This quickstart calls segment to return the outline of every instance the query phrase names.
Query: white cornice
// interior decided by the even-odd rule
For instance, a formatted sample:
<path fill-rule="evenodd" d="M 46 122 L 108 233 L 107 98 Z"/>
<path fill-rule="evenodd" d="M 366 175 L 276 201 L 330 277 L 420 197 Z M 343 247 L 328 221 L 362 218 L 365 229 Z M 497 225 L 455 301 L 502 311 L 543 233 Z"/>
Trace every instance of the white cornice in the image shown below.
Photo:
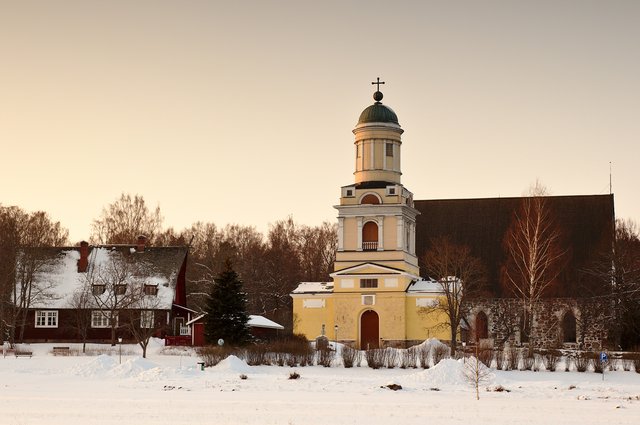
<path fill-rule="evenodd" d="M 387 216 L 396 216 L 400 214 L 407 217 L 414 219 L 421 213 L 418 210 L 405 204 L 378 204 L 374 205 L 370 204 L 360 204 L 358 205 L 334 205 L 334 208 L 340 212 L 338 217 L 357 216 L 374 216 L 378 215 Z"/>

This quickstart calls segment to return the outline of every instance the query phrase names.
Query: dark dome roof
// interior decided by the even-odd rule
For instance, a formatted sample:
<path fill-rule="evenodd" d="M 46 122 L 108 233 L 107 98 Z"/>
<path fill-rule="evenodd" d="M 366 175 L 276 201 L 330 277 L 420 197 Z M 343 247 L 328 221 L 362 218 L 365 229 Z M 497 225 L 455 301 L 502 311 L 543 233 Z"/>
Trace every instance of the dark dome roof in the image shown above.
<path fill-rule="evenodd" d="M 386 106 L 379 102 L 377 102 L 365 109 L 361 114 L 358 121 L 358 124 L 374 122 L 390 123 L 394 123 L 399 125 L 398 118 L 395 112 L 390 108 Z"/>

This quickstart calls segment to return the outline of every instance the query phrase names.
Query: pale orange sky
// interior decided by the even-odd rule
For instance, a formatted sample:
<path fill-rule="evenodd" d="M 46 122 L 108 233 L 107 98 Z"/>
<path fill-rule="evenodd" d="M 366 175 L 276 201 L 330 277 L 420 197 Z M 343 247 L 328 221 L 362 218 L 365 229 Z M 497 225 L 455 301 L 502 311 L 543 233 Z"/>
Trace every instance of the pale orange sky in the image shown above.
<path fill-rule="evenodd" d="M 253 225 L 266 232 L 268 224 L 291 215 L 298 222 L 312 225 L 335 220 L 340 186 L 353 183 L 353 129 L 362 110 L 372 102 L 373 82 L 379 75 L 383 81 L 384 102 L 396 111 L 403 129 L 403 182 L 418 199 L 519 196 L 538 178 L 556 195 L 609 193 L 609 162 L 613 162 L 613 185 L 617 216 L 640 221 L 640 147 L 640 1 L 321 1 L 0 1 L 0 204 L 47 211 L 69 229 L 72 243 L 88 237 L 91 221 L 123 192 L 142 195 L 151 206 L 160 205 L 166 225 L 181 229 L 196 221 Z"/>

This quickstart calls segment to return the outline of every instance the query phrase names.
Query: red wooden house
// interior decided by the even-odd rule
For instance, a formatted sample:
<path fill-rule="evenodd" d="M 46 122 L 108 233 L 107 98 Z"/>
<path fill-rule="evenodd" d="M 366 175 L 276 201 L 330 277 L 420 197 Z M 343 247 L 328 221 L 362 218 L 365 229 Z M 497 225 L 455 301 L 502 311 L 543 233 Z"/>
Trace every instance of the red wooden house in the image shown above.
<path fill-rule="evenodd" d="M 191 320 L 194 312 L 186 307 L 186 295 L 185 280 L 188 250 L 188 246 L 160 247 L 150 247 L 146 245 L 146 238 L 139 237 L 137 243 L 129 245 L 106 245 L 92 246 L 83 241 L 79 247 L 45 248 L 34 248 L 22 253 L 18 268 L 32 267 L 29 280 L 26 273 L 18 273 L 16 280 L 16 296 L 12 300 L 22 319 L 16 321 L 15 340 L 29 342 L 106 342 L 111 340 L 113 327 L 118 336 L 126 340 L 132 338 L 131 325 L 154 330 L 155 336 L 162 337 L 179 336 L 188 332 L 187 322 Z"/>

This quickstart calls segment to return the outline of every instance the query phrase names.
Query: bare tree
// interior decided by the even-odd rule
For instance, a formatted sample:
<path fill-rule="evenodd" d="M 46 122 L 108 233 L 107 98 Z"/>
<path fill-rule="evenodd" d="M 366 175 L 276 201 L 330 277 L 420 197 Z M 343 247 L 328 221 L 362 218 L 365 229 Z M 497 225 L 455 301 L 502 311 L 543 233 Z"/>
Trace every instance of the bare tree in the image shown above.
<path fill-rule="evenodd" d="M 134 242 L 140 234 L 146 236 L 149 243 L 154 245 L 156 237 L 160 234 L 163 220 L 158 206 L 154 211 L 148 208 L 142 196 L 122 193 L 119 199 L 104 208 L 99 218 L 93 221 L 91 241 L 98 244 L 126 244 Z"/>
<path fill-rule="evenodd" d="M 85 285 L 91 291 L 95 305 L 98 309 L 94 314 L 100 314 L 98 321 L 106 322 L 111 330 L 111 344 L 115 346 L 117 329 L 123 326 L 119 320 L 120 312 L 129 309 L 139 301 L 143 294 L 143 289 L 140 283 L 136 278 L 140 265 L 133 261 L 124 257 L 117 251 L 112 251 L 105 261 L 90 268 L 86 276 Z"/>
<path fill-rule="evenodd" d="M 631 220 L 616 219 L 614 237 L 611 245 L 598 253 L 585 272 L 589 278 L 595 280 L 596 285 L 585 285 L 580 291 L 587 296 L 607 302 L 613 307 L 610 311 L 608 319 L 612 341 L 616 347 L 631 348 L 640 343 L 640 232 L 635 222 Z"/>
<path fill-rule="evenodd" d="M 35 279 L 52 260 L 50 251 L 46 250 L 47 247 L 61 246 L 67 243 L 68 231 L 61 226 L 59 222 L 53 222 L 47 213 L 40 211 L 28 214 L 18 207 L 1 207 L 0 212 L 0 273 L 0 285 L 2 304 L 0 310 L 3 332 L 7 333 L 11 344 L 17 339 L 22 340 L 28 311 L 31 305 L 51 297 L 51 282 Z"/>
<path fill-rule="evenodd" d="M 306 281 L 327 281 L 332 270 L 337 246 L 337 225 L 325 221 L 321 226 L 302 226 L 299 230 L 299 247 L 302 277 Z"/>
<path fill-rule="evenodd" d="M 523 310 L 523 332 L 527 338 L 534 332 L 532 328 L 535 324 L 536 306 L 540 299 L 548 293 L 559 275 L 566 250 L 562 248 L 560 228 L 556 225 L 555 218 L 546 198 L 547 192 L 546 188 L 537 181 L 529 190 L 529 196 L 522 199 L 521 207 L 514 213 L 514 217 L 505 237 L 504 243 L 507 254 L 504 283 L 508 290 L 522 300 Z"/>
<path fill-rule="evenodd" d="M 89 285 L 81 285 L 73 294 L 69 302 L 69 306 L 72 310 L 73 317 L 72 322 L 67 325 L 82 339 L 82 352 L 86 353 L 86 344 L 90 327 L 91 327 L 91 308 L 95 306 Z"/>
<path fill-rule="evenodd" d="M 143 294 L 138 300 L 131 305 L 128 316 L 128 322 L 126 326 L 128 330 L 142 349 L 143 353 L 143 358 L 146 358 L 147 349 L 151 338 L 159 332 L 164 326 L 161 315 L 157 313 L 161 305 L 161 301 L 156 295 L 148 294 Z"/>
<path fill-rule="evenodd" d="M 485 286 L 486 271 L 480 260 L 471 255 L 470 249 L 466 246 L 457 245 L 453 243 L 446 237 L 439 237 L 431 240 L 431 248 L 427 252 L 424 259 L 427 273 L 438 282 L 445 302 L 439 303 L 431 307 L 424 307 L 426 313 L 433 311 L 439 311 L 445 314 L 447 321 L 445 325 L 449 326 L 451 341 L 451 354 L 455 357 L 458 329 L 465 315 L 468 301 L 477 296 Z"/>

